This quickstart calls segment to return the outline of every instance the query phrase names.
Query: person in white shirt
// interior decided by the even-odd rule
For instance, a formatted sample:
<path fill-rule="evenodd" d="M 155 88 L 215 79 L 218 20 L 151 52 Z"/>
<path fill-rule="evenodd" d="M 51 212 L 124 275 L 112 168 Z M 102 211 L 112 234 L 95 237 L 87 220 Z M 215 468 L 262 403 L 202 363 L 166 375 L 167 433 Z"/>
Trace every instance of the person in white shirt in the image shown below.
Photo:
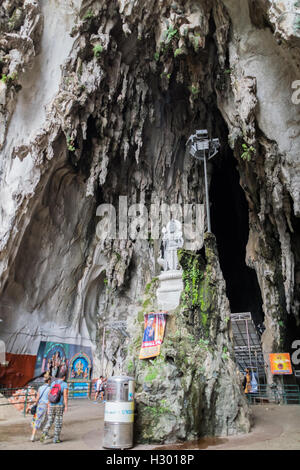
<path fill-rule="evenodd" d="M 99 376 L 101 377 L 97 380 L 96 385 L 95 401 L 96 403 L 99 396 L 100 394 L 101 400 L 102 401 L 103 401 L 104 395 L 104 380 L 103 376 Z"/>

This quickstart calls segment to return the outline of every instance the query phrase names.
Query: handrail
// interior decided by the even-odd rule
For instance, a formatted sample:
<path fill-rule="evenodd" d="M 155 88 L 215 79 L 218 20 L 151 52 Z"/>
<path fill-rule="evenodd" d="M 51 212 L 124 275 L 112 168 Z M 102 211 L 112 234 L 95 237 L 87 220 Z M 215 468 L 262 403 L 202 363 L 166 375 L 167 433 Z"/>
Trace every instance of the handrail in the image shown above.
<path fill-rule="evenodd" d="M 33 384 L 22 387 L 8 388 L 0 387 L 0 410 L 2 406 L 9 406 L 9 405 L 17 407 L 19 405 L 23 405 L 23 410 L 19 409 L 19 411 L 22 411 L 23 415 L 26 416 L 26 412 L 28 412 L 30 408 L 36 401 L 37 391 L 41 384 Z M 71 380 L 67 380 L 68 386 L 68 399 L 74 399 L 87 398 L 91 400 L 95 391 L 93 387 L 93 380 L 88 380 L 83 382 Z M 4 402 L 1 403 L 1 398 L 5 398 Z M 14 399 L 17 399 L 17 401 L 13 402 Z"/>
<path fill-rule="evenodd" d="M 298 384 L 289 384 L 283 385 L 279 387 L 276 385 L 272 386 L 267 384 L 262 384 L 257 387 L 257 392 L 247 394 L 247 398 L 250 404 L 256 404 L 259 402 L 266 401 L 285 404 L 300 404 L 300 388 Z"/>

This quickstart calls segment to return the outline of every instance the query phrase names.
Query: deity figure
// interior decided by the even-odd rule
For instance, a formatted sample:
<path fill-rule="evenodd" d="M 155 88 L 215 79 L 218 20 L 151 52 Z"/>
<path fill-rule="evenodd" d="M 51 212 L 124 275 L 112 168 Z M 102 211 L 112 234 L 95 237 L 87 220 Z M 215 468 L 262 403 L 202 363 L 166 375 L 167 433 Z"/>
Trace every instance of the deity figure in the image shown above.
<path fill-rule="evenodd" d="M 184 242 L 182 234 L 181 223 L 178 221 L 172 219 L 162 231 L 163 233 L 161 253 L 160 257 L 157 262 L 162 266 L 164 271 L 174 270 L 178 270 L 178 263 L 177 250 L 183 247 Z"/>
<path fill-rule="evenodd" d="M 147 327 L 145 329 L 143 339 L 144 342 L 150 341 L 154 341 L 155 337 L 154 318 L 153 316 L 149 316 L 148 319 L 147 323 Z"/>
<path fill-rule="evenodd" d="M 76 368 L 76 372 L 78 377 L 81 376 L 82 376 L 84 368 L 83 364 L 81 360 L 79 360 L 76 365 L 75 368 Z"/>

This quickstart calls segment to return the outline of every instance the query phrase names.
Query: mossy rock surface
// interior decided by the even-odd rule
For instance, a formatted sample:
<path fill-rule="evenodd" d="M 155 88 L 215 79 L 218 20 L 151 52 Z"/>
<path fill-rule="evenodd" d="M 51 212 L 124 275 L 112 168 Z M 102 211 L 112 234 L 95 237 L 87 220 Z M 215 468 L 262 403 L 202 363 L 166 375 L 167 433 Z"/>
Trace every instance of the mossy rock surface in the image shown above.
<path fill-rule="evenodd" d="M 136 341 L 131 349 L 130 370 L 136 377 L 136 416 L 135 427 L 136 441 L 142 443 L 166 443 L 198 438 L 205 435 L 228 434 L 249 430 L 248 407 L 239 384 L 236 367 L 230 356 L 232 349 L 229 343 L 228 324 L 225 317 L 228 313 L 228 303 L 224 281 L 220 270 L 214 236 L 208 235 L 205 241 L 205 255 L 183 250 L 179 250 L 179 261 L 183 270 L 184 289 L 179 307 L 168 316 L 164 340 L 159 357 L 141 360 L 138 359 L 142 342 L 144 322 L 144 314 L 155 310 L 155 292 L 158 285 L 157 280 L 147 285 L 143 302 L 143 307 L 139 313 L 136 323 Z"/>

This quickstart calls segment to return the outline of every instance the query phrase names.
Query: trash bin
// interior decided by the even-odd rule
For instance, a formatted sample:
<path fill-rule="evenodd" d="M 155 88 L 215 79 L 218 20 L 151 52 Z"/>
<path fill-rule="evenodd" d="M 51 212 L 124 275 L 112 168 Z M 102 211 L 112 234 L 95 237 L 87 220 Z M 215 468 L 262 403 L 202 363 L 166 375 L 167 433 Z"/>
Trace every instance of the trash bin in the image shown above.
<path fill-rule="evenodd" d="M 103 448 L 121 449 L 130 448 L 133 446 L 133 433 L 134 411 L 134 392 L 135 382 L 132 377 L 124 376 L 113 376 L 107 380 L 106 391 L 106 398 L 104 418 L 104 429 Z"/>

